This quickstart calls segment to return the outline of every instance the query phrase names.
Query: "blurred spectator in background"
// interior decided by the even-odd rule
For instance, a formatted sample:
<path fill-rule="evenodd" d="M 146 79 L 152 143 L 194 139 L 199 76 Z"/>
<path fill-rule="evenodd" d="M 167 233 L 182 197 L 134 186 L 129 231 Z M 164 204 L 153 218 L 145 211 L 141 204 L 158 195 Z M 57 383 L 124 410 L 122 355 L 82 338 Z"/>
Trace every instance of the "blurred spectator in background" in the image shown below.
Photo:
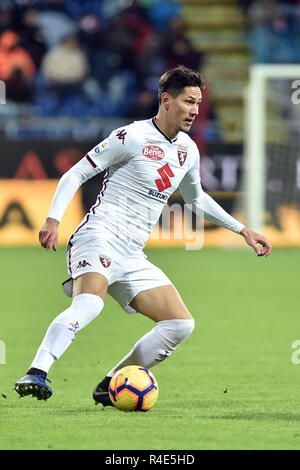
<path fill-rule="evenodd" d="M 198 53 L 193 47 L 191 43 L 188 38 L 183 36 L 178 38 L 171 44 L 169 44 L 169 48 L 165 50 L 165 53 L 167 68 L 171 68 L 175 67 L 179 64 L 185 65 L 187 67 L 194 70 L 199 70 L 199 68 L 202 63 L 202 54 Z"/>
<path fill-rule="evenodd" d="M 119 57 L 120 65 L 121 68 L 129 68 L 134 69 L 136 55 L 141 54 L 144 49 L 148 39 L 154 33 L 154 28 L 148 19 L 146 11 L 136 0 L 133 0 L 128 7 L 125 8 L 112 17 L 111 17 L 106 26 L 105 31 L 105 36 L 106 40 L 105 45 L 105 49 L 112 54 Z"/>
<path fill-rule="evenodd" d="M 177 39 L 186 36 L 186 25 L 184 19 L 180 16 L 175 16 L 171 18 L 170 19 L 166 25 L 165 29 L 162 32 L 162 38 L 163 46 L 165 49 L 169 48 L 172 43 Z"/>
<path fill-rule="evenodd" d="M 203 55 L 195 50 L 186 35 L 185 24 L 180 17 L 175 16 L 170 19 L 165 32 L 160 33 L 156 31 L 152 32 L 147 38 L 142 49 L 139 54 L 135 54 L 135 69 L 139 82 L 147 89 L 154 92 L 157 88 L 159 77 L 169 68 L 175 67 L 179 65 L 184 65 L 193 69 L 198 70 L 202 63 Z M 142 92 L 142 97 L 145 95 Z"/>
<path fill-rule="evenodd" d="M 151 36 L 154 31 L 154 27 L 151 23 L 148 17 L 146 10 L 141 6 L 137 0 L 133 0 L 132 4 L 129 7 L 122 11 L 122 20 L 124 25 L 128 32 L 131 36 L 133 41 L 132 46 L 132 54 L 138 54 L 143 52 L 147 39 Z"/>
<path fill-rule="evenodd" d="M 14 34 L 18 33 L 21 44 L 26 49 L 33 71 L 29 79 L 24 70 L 15 70 L 13 90 L 9 97 L 17 101 L 24 100 L 28 102 L 32 99 L 32 112 L 39 116 L 106 117 L 134 117 L 142 119 L 156 113 L 157 107 L 156 91 L 159 78 L 166 69 L 181 64 L 197 69 L 201 66 L 202 58 L 187 38 L 184 24 L 181 19 L 181 2 L 177 0 L 20 0 L 16 2 L 8 1 L 0 7 L 0 33 L 10 31 Z M 8 53 L 7 47 L 3 45 L 5 57 Z M 34 87 L 29 86 L 34 77 Z M 7 67 L 6 57 L 3 63 Z"/>
<path fill-rule="evenodd" d="M 105 87 L 106 83 L 117 73 L 120 71 L 123 53 L 125 58 L 129 47 L 127 37 L 122 30 L 118 32 L 120 36 L 119 37 L 123 39 L 123 44 L 121 44 L 119 50 L 115 50 L 115 40 L 110 41 L 110 37 L 115 36 L 113 29 L 113 25 L 110 23 L 111 31 L 109 27 L 105 27 L 104 22 L 100 17 L 93 13 L 86 13 L 78 19 L 78 38 L 87 55 L 90 67 L 90 76 L 94 78 L 99 84 L 101 87 Z M 111 48 L 107 47 L 109 42 L 111 42 Z"/>
<path fill-rule="evenodd" d="M 91 14 L 99 18 L 103 18 L 108 16 L 112 16 L 120 8 L 119 3 L 121 2 L 114 0 L 58 0 L 63 3 L 64 11 L 75 21 L 79 21 L 83 16 Z M 107 3 L 111 6 L 111 11 L 105 13 Z"/>
<path fill-rule="evenodd" d="M 42 10 L 38 8 L 31 8 L 24 12 L 24 23 L 30 28 L 34 28 L 39 30 L 43 39 L 46 44 L 48 49 L 50 49 L 58 45 L 64 37 L 74 35 L 77 31 L 77 27 L 75 22 L 63 11 L 51 9 Z M 51 8 L 49 4 L 47 8 Z"/>
<path fill-rule="evenodd" d="M 181 1 L 177 0 L 146 0 L 147 7 L 149 19 L 154 26 L 156 30 L 160 32 L 164 32 L 168 25 L 171 19 L 177 17 L 177 18 L 181 16 Z"/>
<path fill-rule="evenodd" d="M 19 102 L 27 102 L 31 100 L 32 94 L 31 84 L 36 72 L 36 68 L 32 59 L 25 49 L 19 46 L 19 36 L 14 32 L 10 30 L 6 30 L 0 37 L 0 80 L 4 81 L 6 86 L 6 95 L 7 99 Z"/>
<path fill-rule="evenodd" d="M 133 64 L 133 55 L 132 55 L 134 40 L 134 36 L 132 32 L 125 23 L 122 14 L 117 14 L 111 18 L 105 28 L 105 50 L 111 55 L 118 59 L 118 68 L 132 68 Z"/>
<path fill-rule="evenodd" d="M 19 34 L 22 45 L 25 48 L 32 58 L 34 62 L 37 69 L 40 67 L 43 57 L 47 50 L 47 45 L 45 41 L 42 33 L 38 26 L 34 21 L 30 22 L 30 14 L 23 14 L 19 19 L 19 23 L 17 26 L 17 30 Z"/>
<path fill-rule="evenodd" d="M 248 7 L 247 11 L 249 27 L 249 39 L 254 61 L 257 63 L 295 63 L 300 61 L 300 52 L 297 43 L 299 32 L 299 8 L 294 7 L 278 0 L 254 0 Z"/>
<path fill-rule="evenodd" d="M 157 114 L 158 110 L 158 102 L 157 95 L 152 91 L 147 88 L 143 88 L 143 89 L 139 91 L 133 105 L 127 114 L 126 118 L 127 117 L 138 119 L 145 119 L 145 117 L 153 117 Z"/>
<path fill-rule="evenodd" d="M 61 40 L 61 43 L 47 52 L 44 57 L 41 66 L 41 70 L 44 77 L 49 86 L 59 94 L 62 94 L 66 91 L 70 92 L 73 86 L 75 92 L 77 87 L 81 85 L 89 73 L 89 66 L 86 54 L 79 45 L 76 36 L 68 36 Z"/>
<path fill-rule="evenodd" d="M 203 53 L 201 53 L 195 49 L 186 34 L 186 26 L 184 20 L 180 17 L 172 17 L 169 22 L 165 31 L 162 35 L 162 42 L 161 46 L 166 62 L 166 68 L 170 68 L 175 67 L 179 64 L 185 65 L 187 67 L 198 71 L 203 62 Z"/>
<path fill-rule="evenodd" d="M 7 30 L 16 30 L 16 28 L 18 21 L 18 15 L 14 15 L 14 9 L 12 5 L 10 6 L 6 6 L 2 4 L 2 6 L 0 3 L 0 34 Z"/>
<path fill-rule="evenodd" d="M 134 66 L 137 77 L 140 82 L 152 89 L 156 91 L 159 78 L 166 69 L 167 66 L 161 41 L 161 37 L 158 33 L 154 32 L 147 39 L 144 45 L 142 52 L 136 55 L 134 59 Z"/>

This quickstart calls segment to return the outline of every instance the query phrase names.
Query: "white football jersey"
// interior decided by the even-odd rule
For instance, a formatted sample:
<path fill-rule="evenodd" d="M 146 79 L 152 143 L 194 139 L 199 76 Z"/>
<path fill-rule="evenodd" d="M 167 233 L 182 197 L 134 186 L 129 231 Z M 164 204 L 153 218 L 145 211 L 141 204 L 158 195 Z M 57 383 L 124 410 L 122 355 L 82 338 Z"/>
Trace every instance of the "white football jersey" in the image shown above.
<path fill-rule="evenodd" d="M 186 203 L 193 204 L 196 210 L 204 211 L 207 218 L 217 224 L 239 233 L 243 226 L 226 212 L 209 196 L 203 192 L 200 182 L 200 158 L 197 146 L 186 133 L 180 131 L 173 141 L 160 130 L 154 119 L 138 121 L 113 131 L 109 136 L 95 147 L 63 177 L 59 185 L 48 216 L 60 220 L 67 205 L 76 190 L 82 183 L 96 174 L 105 171 L 102 189 L 95 203 L 79 225 L 73 236 L 91 229 L 115 246 L 121 246 L 132 253 L 142 250 L 163 209 L 172 193 L 179 188 Z"/>
<path fill-rule="evenodd" d="M 106 172 L 101 193 L 99 194 L 96 202 L 85 218 L 85 222 L 101 231 L 104 229 L 118 238 L 120 242 L 126 244 L 127 249 L 139 250 L 143 248 L 153 227 L 158 220 L 163 209 L 172 193 L 176 190 L 187 172 L 194 166 L 199 157 L 197 147 L 187 134 L 180 132 L 177 138 L 172 141 L 158 129 L 153 119 L 144 121 L 138 121 L 112 132 L 110 136 L 89 152 L 86 157 L 92 166 Z"/>

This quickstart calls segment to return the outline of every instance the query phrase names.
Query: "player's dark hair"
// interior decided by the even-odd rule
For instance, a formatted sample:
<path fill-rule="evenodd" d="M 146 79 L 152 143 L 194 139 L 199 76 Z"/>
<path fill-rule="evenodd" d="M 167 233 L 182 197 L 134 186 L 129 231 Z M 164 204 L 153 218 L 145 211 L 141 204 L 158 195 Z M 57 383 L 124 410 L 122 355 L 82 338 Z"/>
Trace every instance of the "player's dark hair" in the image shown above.
<path fill-rule="evenodd" d="M 202 90 L 204 87 L 204 82 L 203 78 L 200 73 L 190 69 L 182 65 L 175 68 L 170 69 L 164 73 L 161 77 L 159 81 L 158 90 L 158 95 L 159 103 L 161 103 L 161 97 L 164 92 L 170 93 L 173 98 L 176 98 L 185 87 L 189 86 L 198 87 Z"/>

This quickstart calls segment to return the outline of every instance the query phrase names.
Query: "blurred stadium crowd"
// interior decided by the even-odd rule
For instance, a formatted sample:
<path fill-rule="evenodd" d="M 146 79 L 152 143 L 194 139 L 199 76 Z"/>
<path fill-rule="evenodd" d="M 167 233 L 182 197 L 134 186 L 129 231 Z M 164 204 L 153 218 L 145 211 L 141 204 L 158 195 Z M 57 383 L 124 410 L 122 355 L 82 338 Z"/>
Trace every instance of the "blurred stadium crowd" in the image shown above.
<path fill-rule="evenodd" d="M 131 117 L 141 118 L 154 114 L 157 110 L 156 90 L 158 77 L 168 68 L 181 63 L 196 69 L 201 66 L 202 55 L 195 50 L 185 34 L 179 2 L 166 0 L 147 1 L 137 0 L 31 0 L 26 1 L 5 1 L 1 3 L 0 22 L 0 79 L 6 83 L 6 99 L 21 103 L 32 103 L 34 115 L 50 116 Z"/>
<path fill-rule="evenodd" d="M 6 110 L 1 109 L 0 116 L 16 113 L 16 107 L 28 106 L 31 116 L 47 118 L 55 117 L 88 118 L 144 118 L 154 115 L 157 110 L 157 99 L 156 94 L 158 79 L 167 68 L 182 64 L 200 71 L 205 61 L 205 55 L 199 47 L 195 47 L 189 37 L 183 13 L 183 6 L 181 0 L 2 0 L 0 4 L 0 79 L 6 84 Z M 263 63 L 300 62 L 300 1 L 262 0 L 236 0 L 245 13 L 250 52 L 254 62 Z M 208 117 L 215 117 L 211 105 L 205 111 Z"/>
<path fill-rule="evenodd" d="M 254 63 L 300 63 L 300 0 L 240 0 L 240 4 L 244 8 L 248 24 L 249 41 Z"/>

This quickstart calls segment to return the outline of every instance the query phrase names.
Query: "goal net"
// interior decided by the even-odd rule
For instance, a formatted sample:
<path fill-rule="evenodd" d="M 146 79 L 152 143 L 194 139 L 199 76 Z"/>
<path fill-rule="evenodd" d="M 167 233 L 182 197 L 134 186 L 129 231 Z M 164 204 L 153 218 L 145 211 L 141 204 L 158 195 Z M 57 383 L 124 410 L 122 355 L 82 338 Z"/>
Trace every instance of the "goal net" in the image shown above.
<path fill-rule="evenodd" d="M 255 65 L 251 67 L 249 85 L 245 98 L 245 124 L 244 147 L 245 162 L 244 181 L 244 195 L 243 206 L 246 224 L 253 230 L 260 231 L 269 236 L 274 245 L 295 245 L 300 246 L 300 65 L 280 65 Z"/>

